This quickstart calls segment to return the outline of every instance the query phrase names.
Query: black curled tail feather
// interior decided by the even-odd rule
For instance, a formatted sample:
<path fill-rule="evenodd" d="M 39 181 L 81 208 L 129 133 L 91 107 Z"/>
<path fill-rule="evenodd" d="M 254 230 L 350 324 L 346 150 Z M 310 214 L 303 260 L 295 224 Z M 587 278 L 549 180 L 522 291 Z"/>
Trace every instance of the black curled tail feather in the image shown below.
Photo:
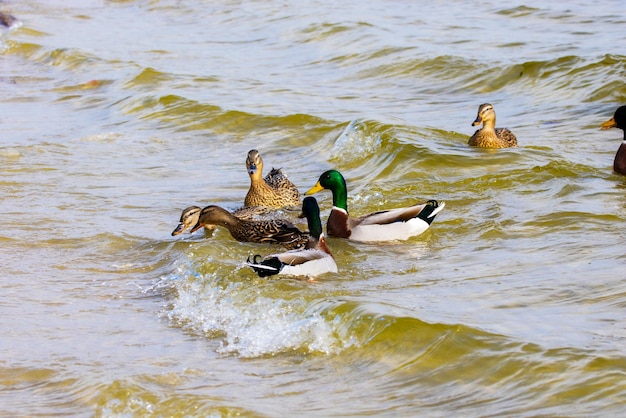
<path fill-rule="evenodd" d="M 278 274 L 284 265 L 277 257 L 270 257 L 263 260 L 261 256 L 257 254 L 252 257 L 252 261 L 249 256 L 246 263 L 261 277 L 266 277 Z"/>
<path fill-rule="evenodd" d="M 430 225 L 435 218 L 436 214 L 431 216 L 432 213 L 436 211 L 439 207 L 439 205 L 438 201 L 434 200 L 427 200 L 426 205 L 423 210 L 419 213 L 418 217 L 426 222 Z"/>

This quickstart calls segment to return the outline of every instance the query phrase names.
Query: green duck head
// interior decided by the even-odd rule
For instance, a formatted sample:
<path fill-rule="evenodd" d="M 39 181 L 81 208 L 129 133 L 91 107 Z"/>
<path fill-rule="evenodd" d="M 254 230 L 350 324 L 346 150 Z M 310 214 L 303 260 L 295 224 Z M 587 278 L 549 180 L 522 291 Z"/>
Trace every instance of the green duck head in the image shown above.
<path fill-rule="evenodd" d="M 302 208 L 302 214 L 306 217 L 309 231 L 310 235 L 319 240 L 319 238 L 322 233 L 322 226 L 320 216 L 320 210 L 317 201 L 314 197 L 309 196 L 304 198 Z"/>
<path fill-rule="evenodd" d="M 335 170 L 328 170 L 321 175 L 317 183 L 304 194 L 307 195 L 312 195 L 324 189 L 327 189 L 331 191 L 333 196 L 333 206 L 343 209 L 347 211 L 347 188 L 345 179 L 339 171 Z"/>

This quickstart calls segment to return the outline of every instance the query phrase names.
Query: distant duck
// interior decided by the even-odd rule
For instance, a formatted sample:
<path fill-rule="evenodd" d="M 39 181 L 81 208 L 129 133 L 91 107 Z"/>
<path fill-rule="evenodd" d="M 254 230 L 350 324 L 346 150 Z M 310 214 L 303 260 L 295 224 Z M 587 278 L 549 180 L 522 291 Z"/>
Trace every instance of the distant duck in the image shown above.
<path fill-rule="evenodd" d="M 275 208 L 289 207 L 291 206 L 300 207 L 300 198 L 298 189 L 287 177 L 280 168 L 275 170 L 273 167 L 269 174 L 263 179 L 262 175 L 263 165 L 263 160 L 260 154 L 256 149 L 252 149 L 248 153 L 246 161 L 246 167 L 251 181 L 249 190 L 244 201 L 244 206 L 263 206 Z"/>
<path fill-rule="evenodd" d="M 227 210 L 215 205 L 211 205 L 202 209 L 199 214 L 197 222 L 190 232 L 194 232 L 207 225 L 213 225 L 226 228 L 234 239 L 241 242 L 249 242 L 279 244 L 289 249 L 303 248 L 307 244 L 309 235 L 300 231 L 297 227 L 290 222 L 282 219 L 264 220 L 256 220 L 242 219 L 234 215 Z"/>
<path fill-rule="evenodd" d="M 479 106 L 477 117 L 471 125 L 476 126 L 482 123 L 483 127 L 475 132 L 468 141 L 469 146 L 474 146 L 488 148 L 500 148 L 517 147 L 518 143 L 515 135 L 508 128 L 495 128 L 496 122 L 496 115 L 493 107 L 490 103 L 486 103 Z"/>
<path fill-rule="evenodd" d="M 0 26 L 4 26 L 8 28 L 10 28 L 17 24 L 19 22 L 18 19 L 11 15 L 6 13 L 0 12 Z"/>
<path fill-rule="evenodd" d="M 341 173 L 336 170 L 328 170 L 321 175 L 318 181 L 305 195 L 310 195 L 325 189 L 331 190 L 333 198 L 333 206 L 327 222 L 327 232 L 329 236 L 364 242 L 377 242 L 397 240 L 404 240 L 422 233 L 427 230 L 437 214 L 444 208 L 445 202 L 440 204 L 435 200 L 430 200 L 424 203 L 408 207 L 380 211 L 361 216 L 357 218 L 351 218 L 348 213 L 347 204 L 347 188 L 345 180 Z"/>
<path fill-rule="evenodd" d="M 305 276 L 311 279 L 321 274 L 332 272 L 337 272 L 337 266 L 333 256 L 326 243 L 322 230 L 319 207 L 315 198 L 307 197 L 303 200 L 302 211 L 307 220 L 310 237 L 305 249 L 291 251 L 266 256 L 256 255 L 248 259 L 246 264 L 252 268 L 261 277 L 274 275 Z"/>
<path fill-rule="evenodd" d="M 189 206 L 182 211 L 178 225 L 170 235 L 174 236 L 178 235 L 197 224 L 202 209 L 198 206 Z M 251 220 L 256 217 L 266 215 L 272 212 L 272 208 L 262 207 L 242 207 L 232 212 L 233 215 L 241 219 L 247 219 Z M 204 226 L 205 230 L 210 232 L 215 229 L 215 225 L 206 224 Z"/>
<path fill-rule="evenodd" d="M 618 128 L 623 130 L 624 132 L 623 142 L 618 149 L 614 161 L 613 169 L 617 173 L 626 175 L 626 106 L 620 106 L 615 112 L 613 117 L 607 121 L 601 124 L 601 129 L 604 130 L 612 128 Z"/>

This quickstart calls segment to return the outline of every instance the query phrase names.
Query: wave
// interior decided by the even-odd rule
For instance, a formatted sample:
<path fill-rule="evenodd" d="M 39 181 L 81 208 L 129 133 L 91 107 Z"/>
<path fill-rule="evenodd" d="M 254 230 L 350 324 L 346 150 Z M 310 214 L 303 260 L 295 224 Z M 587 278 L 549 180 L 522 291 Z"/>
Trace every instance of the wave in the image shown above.
<path fill-rule="evenodd" d="M 369 377 L 362 381 L 358 379 L 343 390 L 352 393 L 351 400 L 358 400 L 358 410 L 373 411 L 380 399 L 386 399 L 385 407 L 390 408 L 388 396 L 398 397 L 398 412 L 421 402 L 423 410 L 474 411 L 478 402 L 502 413 L 550 412 L 551 399 L 574 396 L 574 391 L 585 390 L 586 405 L 602 404 L 602 396 L 616 396 L 622 389 L 623 360 L 618 352 L 615 357 L 597 356 L 595 351 L 570 348 L 552 348 L 517 340 L 508 336 L 457 323 L 428 322 L 417 317 L 416 311 L 349 292 L 336 280 L 310 284 L 291 280 L 253 280 L 231 263 L 229 274 L 224 267 L 215 272 L 200 272 L 208 266 L 201 263 L 195 267 L 180 265 L 176 274 L 161 280 L 171 290 L 166 292 L 167 306 L 162 313 L 172 324 L 188 333 L 206 338 L 220 355 L 250 359 L 273 357 L 306 359 L 307 368 L 314 369 L 322 362 L 326 368 L 333 364 L 339 376 L 345 371 Z M 601 383 L 582 382 L 591 371 L 605 368 Z M 496 387 L 509 395 L 498 397 L 497 403 L 492 405 L 488 394 Z M 316 383 L 333 386 L 332 377 L 326 376 Z M 466 384 L 474 388 L 470 394 L 463 390 Z M 592 387 L 598 388 L 603 395 L 592 394 Z M 370 381 L 376 381 L 376 388 L 370 387 Z"/>
<path fill-rule="evenodd" d="M 413 345 L 411 358 L 416 351 L 429 351 L 431 345 L 440 345 L 442 336 L 459 332 L 459 325 L 431 324 L 414 317 L 404 308 L 367 301 L 341 290 L 341 284 L 333 281 L 313 284 L 292 279 L 280 280 L 255 280 L 252 273 L 246 275 L 246 268 L 235 261 L 222 260 L 220 266 L 213 262 L 215 256 L 200 255 L 206 251 L 218 255 L 222 252 L 199 247 L 191 252 L 189 260 L 178 264 L 175 273 L 163 277 L 153 288 L 166 295 L 167 305 L 162 314 L 174 324 L 188 332 L 219 341 L 216 351 L 225 355 L 235 355 L 246 358 L 290 353 L 335 355 L 352 349 L 363 348 L 380 350 L 381 346 L 387 346 L 398 356 L 407 356 L 403 341 Z M 482 335 L 481 331 L 462 327 L 464 333 Z M 221 242 L 212 245 L 222 248 Z"/>

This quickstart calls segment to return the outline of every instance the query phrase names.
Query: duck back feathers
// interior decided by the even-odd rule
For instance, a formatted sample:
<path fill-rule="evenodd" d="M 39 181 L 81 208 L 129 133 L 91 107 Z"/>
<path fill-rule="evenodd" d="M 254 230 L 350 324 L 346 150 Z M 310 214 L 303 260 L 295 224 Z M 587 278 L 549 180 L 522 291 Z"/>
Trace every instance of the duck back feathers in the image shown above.
<path fill-rule="evenodd" d="M 250 242 L 261 243 L 280 244 L 289 249 L 303 248 L 308 244 L 309 235 L 300 231 L 297 227 L 285 219 L 257 220 L 241 219 L 219 206 L 211 205 L 202 209 L 196 224 L 191 230 L 192 233 L 206 225 L 213 225 L 226 228 L 234 239 L 241 242 Z"/>

